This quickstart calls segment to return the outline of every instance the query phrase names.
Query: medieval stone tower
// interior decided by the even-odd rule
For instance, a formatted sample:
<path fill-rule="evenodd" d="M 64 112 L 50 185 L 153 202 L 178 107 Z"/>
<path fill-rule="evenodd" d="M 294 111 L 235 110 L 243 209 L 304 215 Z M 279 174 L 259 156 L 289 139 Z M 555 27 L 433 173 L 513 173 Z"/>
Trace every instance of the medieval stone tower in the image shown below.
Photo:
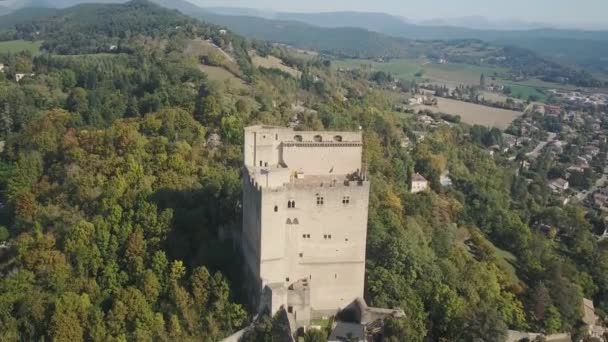
<path fill-rule="evenodd" d="M 362 134 L 353 132 L 301 132 L 286 128 L 266 126 L 253 126 L 245 129 L 242 249 L 251 281 L 249 285 L 255 303 L 270 310 L 273 315 L 282 305 L 298 324 L 307 324 L 311 318 L 334 314 L 358 298 L 363 297 L 369 192 L 369 184 L 362 170 Z"/>

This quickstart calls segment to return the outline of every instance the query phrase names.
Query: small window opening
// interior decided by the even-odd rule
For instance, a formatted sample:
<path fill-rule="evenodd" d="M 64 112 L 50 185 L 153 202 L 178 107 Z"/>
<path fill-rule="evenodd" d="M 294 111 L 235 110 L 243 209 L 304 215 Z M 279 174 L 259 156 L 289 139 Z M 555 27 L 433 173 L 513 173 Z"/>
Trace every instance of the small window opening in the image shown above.
<path fill-rule="evenodd" d="M 298 225 L 299 223 L 299 221 L 296 217 L 293 221 L 294 226 L 295 225 Z"/>
<path fill-rule="evenodd" d="M 310 234 L 307 234 L 307 238 L 310 238 L 311 237 Z"/>
<path fill-rule="evenodd" d="M 342 137 L 343 136 L 337 135 L 335 136 L 334 137 L 334 141 L 338 142 L 342 142 Z"/>
<path fill-rule="evenodd" d="M 288 218 L 286 222 L 286 224 L 291 225 L 292 223 L 291 219 Z"/>
<path fill-rule="evenodd" d="M 261 168 L 263 165 L 263 163 L 260 159 L 260 161 L 259 163 Z"/>
<path fill-rule="evenodd" d="M 267 161 L 266 163 L 265 161 L 264 166 L 267 167 L 268 165 Z"/>
<path fill-rule="evenodd" d="M 335 279 L 337 279 L 337 274 L 335 274 Z"/>
<path fill-rule="evenodd" d="M 278 212 L 278 206 L 275 205 L 274 208 L 274 212 Z"/>
<path fill-rule="evenodd" d="M 289 282 L 290 280 L 290 278 L 288 277 L 286 277 L 286 282 Z"/>
<path fill-rule="evenodd" d="M 292 306 L 288 306 L 288 313 L 293 313 L 293 307 Z"/>
<path fill-rule="evenodd" d="M 329 238 L 328 237 L 325 233 L 324 238 L 325 239 Z"/>
<path fill-rule="evenodd" d="M 317 205 L 323 205 L 324 203 L 324 198 L 319 196 L 317 198 Z"/>
<path fill-rule="evenodd" d="M 275 134 L 275 140 L 278 140 L 278 134 Z"/>
<path fill-rule="evenodd" d="M 332 235 L 330 233 L 328 236 L 328 239 L 332 239 Z"/>
<path fill-rule="evenodd" d="M 305 238 L 306 238 L 306 234 L 303 234 L 302 237 Z"/>
<path fill-rule="evenodd" d="M 303 253 L 299 253 L 299 257 L 302 258 L 303 257 Z"/>
<path fill-rule="evenodd" d="M 315 137 L 314 135 L 314 141 L 317 142 L 322 142 L 323 140 L 323 139 L 320 135 L 316 135 Z"/>
<path fill-rule="evenodd" d="M 345 204 L 349 204 L 350 202 L 350 197 L 348 196 L 344 196 L 343 199 L 342 203 Z"/>
<path fill-rule="evenodd" d="M 291 201 L 288 201 L 288 208 L 292 208 L 292 204 Z"/>
<path fill-rule="evenodd" d="M 303 140 L 301 135 L 295 135 L 294 137 L 294 141 L 301 142 L 303 141 L 301 140 Z"/>

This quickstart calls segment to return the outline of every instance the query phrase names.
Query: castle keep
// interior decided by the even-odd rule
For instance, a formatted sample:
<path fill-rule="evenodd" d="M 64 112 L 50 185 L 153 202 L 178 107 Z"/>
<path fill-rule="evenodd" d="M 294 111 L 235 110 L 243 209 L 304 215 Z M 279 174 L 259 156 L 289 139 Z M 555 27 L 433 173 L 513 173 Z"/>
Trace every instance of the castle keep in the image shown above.
<path fill-rule="evenodd" d="M 363 295 L 369 192 L 369 184 L 362 170 L 362 135 L 358 132 L 300 132 L 288 128 L 265 126 L 253 126 L 245 129 L 242 249 L 251 280 L 250 289 L 257 305 L 269 309 L 272 315 L 282 306 L 298 324 L 307 324 L 311 318 L 334 314 Z"/>

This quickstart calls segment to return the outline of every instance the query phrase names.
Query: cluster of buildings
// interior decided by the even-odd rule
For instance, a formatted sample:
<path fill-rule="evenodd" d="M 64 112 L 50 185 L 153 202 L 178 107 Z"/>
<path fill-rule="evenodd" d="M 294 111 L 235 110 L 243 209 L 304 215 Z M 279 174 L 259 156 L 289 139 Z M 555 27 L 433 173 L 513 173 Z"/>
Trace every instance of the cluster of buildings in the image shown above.
<path fill-rule="evenodd" d="M 23 78 L 28 77 L 33 77 L 36 75 L 33 73 L 15 73 L 14 78 L 15 81 L 19 83 Z M 0 72 L 4 73 L 6 74 L 8 69 L 8 65 L 1 63 L 0 64 Z"/>
<path fill-rule="evenodd" d="M 587 105 L 592 105 L 597 106 L 604 105 L 608 105 L 608 95 L 603 93 L 585 93 L 577 91 L 562 91 L 553 89 L 549 91 L 556 99 L 564 103 L 571 105 L 578 105 L 582 106 Z"/>
<path fill-rule="evenodd" d="M 312 320 L 330 317 L 345 311 L 353 311 L 355 319 L 336 323 L 333 336 L 337 339 L 344 332 L 360 335 L 381 334 L 383 318 L 390 316 L 404 316 L 401 310 L 369 308 L 363 300 L 364 288 L 368 206 L 370 185 L 362 161 L 363 142 L 361 132 L 302 132 L 287 128 L 268 126 L 253 126 L 245 129 L 245 136 L 243 182 L 243 223 L 240 246 L 246 264 L 247 288 L 251 302 L 260 312 L 283 313 L 293 334 L 310 327 Z"/>
<path fill-rule="evenodd" d="M 433 106 L 437 105 L 437 98 L 434 96 L 430 94 L 415 94 L 415 95 L 409 98 L 408 100 L 408 104 L 412 106 L 420 105 Z"/>

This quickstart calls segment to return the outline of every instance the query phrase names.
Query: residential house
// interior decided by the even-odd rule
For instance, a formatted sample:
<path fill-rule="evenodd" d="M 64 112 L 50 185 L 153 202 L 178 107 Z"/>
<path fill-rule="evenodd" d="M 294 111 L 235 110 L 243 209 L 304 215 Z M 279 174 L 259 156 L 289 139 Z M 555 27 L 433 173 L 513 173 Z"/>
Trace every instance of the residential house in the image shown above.
<path fill-rule="evenodd" d="M 32 77 L 36 75 L 33 73 L 29 74 L 21 73 L 16 73 L 15 76 L 15 80 L 16 82 L 20 82 L 24 77 L 28 76 Z"/>
<path fill-rule="evenodd" d="M 545 107 L 545 112 L 548 114 L 556 115 L 558 116 L 562 114 L 562 106 L 548 105 L 546 106 Z"/>
<path fill-rule="evenodd" d="M 575 160 L 575 165 L 585 169 L 585 168 L 589 168 L 589 161 L 585 158 L 582 156 L 577 156 Z"/>
<path fill-rule="evenodd" d="M 549 187 L 555 192 L 559 192 L 560 193 L 569 189 L 569 182 L 566 180 L 562 178 L 558 178 L 553 180 L 552 179 L 549 183 Z"/>
<path fill-rule="evenodd" d="M 422 192 L 428 190 L 429 186 L 429 182 L 427 181 L 425 177 L 418 173 L 416 173 L 412 176 L 411 183 L 411 193 L 417 193 Z"/>
<path fill-rule="evenodd" d="M 533 106 L 533 110 L 536 114 L 537 113 L 544 115 L 545 113 L 545 106 L 541 105 L 535 105 Z"/>
<path fill-rule="evenodd" d="M 592 202 L 592 205 L 594 208 L 603 212 L 608 212 L 608 196 L 605 192 L 601 191 L 599 191 L 593 194 Z"/>

